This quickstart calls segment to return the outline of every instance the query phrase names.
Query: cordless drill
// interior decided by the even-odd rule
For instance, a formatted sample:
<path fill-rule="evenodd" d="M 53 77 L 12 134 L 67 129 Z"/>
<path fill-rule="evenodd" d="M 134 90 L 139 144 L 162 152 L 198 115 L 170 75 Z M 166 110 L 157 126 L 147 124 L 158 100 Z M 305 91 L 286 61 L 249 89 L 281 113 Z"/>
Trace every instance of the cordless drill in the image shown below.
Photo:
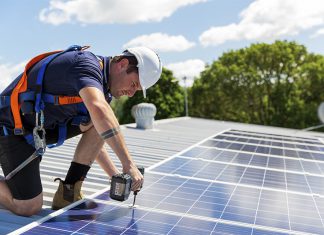
<path fill-rule="evenodd" d="M 113 200 L 123 201 L 127 200 L 129 196 L 131 191 L 132 179 L 130 175 L 123 173 L 119 174 L 117 174 L 113 176 L 112 175 L 111 183 L 110 194 L 110 198 L 115 199 Z M 138 169 L 144 177 L 144 175 L 145 167 L 138 167 Z M 134 198 L 133 205 L 134 207 L 135 203 L 136 196 L 139 190 L 138 191 L 134 191 Z"/>

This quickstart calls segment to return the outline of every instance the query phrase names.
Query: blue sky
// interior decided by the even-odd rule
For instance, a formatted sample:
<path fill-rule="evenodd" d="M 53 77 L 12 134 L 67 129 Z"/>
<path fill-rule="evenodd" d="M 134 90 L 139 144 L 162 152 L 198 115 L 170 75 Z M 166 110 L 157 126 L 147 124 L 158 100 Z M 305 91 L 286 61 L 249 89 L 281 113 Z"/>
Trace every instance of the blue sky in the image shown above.
<path fill-rule="evenodd" d="M 0 84 L 0 91 L 21 71 L 25 63 L 32 57 L 42 52 L 65 48 L 72 44 L 91 45 L 91 50 L 98 55 L 117 55 L 129 46 L 145 45 L 150 47 L 158 52 L 165 67 L 171 69 L 178 78 L 185 76 L 191 78 L 198 75 L 206 63 L 209 64 L 223 53 L 229 50 L 248 46 L 252 43 L 259 42 L 266 42 L 270 43 L 277 39 L 294 40 L 306 46 L 310 52 L 314 52 L 320 54 L 324 54 L 324 1 L 320 0 L 176 0 L 139 0 L 135 1 L 125 0 L 57 0 L 27 1 L 17 0 L 1 0 L 0 5 L 0 73 L 2 78 Z"/>

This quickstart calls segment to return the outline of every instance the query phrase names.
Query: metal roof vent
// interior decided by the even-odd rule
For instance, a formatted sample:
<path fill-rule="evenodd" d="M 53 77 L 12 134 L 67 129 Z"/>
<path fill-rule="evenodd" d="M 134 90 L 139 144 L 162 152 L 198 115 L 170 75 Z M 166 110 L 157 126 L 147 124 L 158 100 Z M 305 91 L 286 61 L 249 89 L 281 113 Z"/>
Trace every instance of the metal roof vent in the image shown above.
<path fill-rule="evenodd" d="M 136 128 L 143 129 L 152 129 L 153 127 L 154 118 L 156 114 L 156 107 L 154 104 L 150 103 L 139 103 L 141 104 L 134 105 L 131 110 L 132 117 L 133 116 L 135 118 L 136 124 Z"/>
<path fill-rule="evenodd" d="M 321 122 L 324 123 L 324 102 L 323 102 L 319 105 L 318 110 L 318 116 Z"/>

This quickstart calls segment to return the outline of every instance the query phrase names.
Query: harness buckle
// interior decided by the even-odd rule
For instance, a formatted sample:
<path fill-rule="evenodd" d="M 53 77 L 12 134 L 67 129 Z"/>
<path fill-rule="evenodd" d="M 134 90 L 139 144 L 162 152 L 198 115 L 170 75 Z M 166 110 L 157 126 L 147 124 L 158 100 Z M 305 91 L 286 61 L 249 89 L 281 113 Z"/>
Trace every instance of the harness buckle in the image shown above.
<path fill-rule="evenodd" d="M 24 135 L 24 129 L 22 128 L 14 128 L 14 135 Z"/>
<path fill-rule="evenodd" d="M 59 96 L 54 96 L 54 105 L 60 105 L 59 98 Z"/>

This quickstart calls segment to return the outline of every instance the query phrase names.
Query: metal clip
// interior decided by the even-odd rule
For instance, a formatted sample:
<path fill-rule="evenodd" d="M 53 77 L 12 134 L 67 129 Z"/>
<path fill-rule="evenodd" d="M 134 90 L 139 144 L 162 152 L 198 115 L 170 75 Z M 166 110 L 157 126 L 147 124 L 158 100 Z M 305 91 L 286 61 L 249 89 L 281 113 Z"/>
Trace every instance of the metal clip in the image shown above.
<path fill-rule="evenodd" d="M 42 109 L 40 113 L 36 113 L 36 115 L 35 128 L 36 126 L 38 130 L 40 130 L 44 128 L 44 113 Z M 40 114 L 40 119 L 39 117 Z"/>
<path fill-rule="evenodd" d="M 46 133 L 44 127 L 44 115 L 42 110 L 40 113 L 40 120 L 39 119 L 39 113 L 36 113 L 36 124 L 34 129 L 33 130 L 33 135 L 35 147 L 36 150 L 38 155 L 42 155 L 45 153 L 46 147 L 46 142 L 45 135 Z M 40 123 L 38 122 L 40 121 Z"/>

